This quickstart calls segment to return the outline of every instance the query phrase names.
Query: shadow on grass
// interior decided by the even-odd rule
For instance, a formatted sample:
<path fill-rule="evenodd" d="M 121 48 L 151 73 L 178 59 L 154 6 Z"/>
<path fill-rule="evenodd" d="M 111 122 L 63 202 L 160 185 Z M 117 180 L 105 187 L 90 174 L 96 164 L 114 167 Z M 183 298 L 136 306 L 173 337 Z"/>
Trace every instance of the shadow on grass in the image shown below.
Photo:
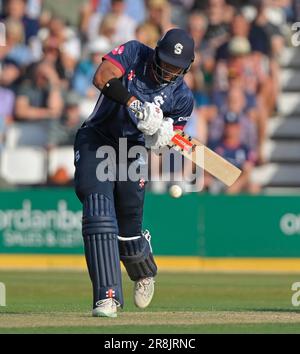
<path fill-rule="evenodd" d="M 259 312 L 272 312 L 289 313 L 295 313 L 300 314 L 300 308 L 298 309 L 291 309 L 273 308 L 256 308 L 250 309 L 252 308 L 247 308 L 246 312 L 252 312 L 250 311 Z"/>

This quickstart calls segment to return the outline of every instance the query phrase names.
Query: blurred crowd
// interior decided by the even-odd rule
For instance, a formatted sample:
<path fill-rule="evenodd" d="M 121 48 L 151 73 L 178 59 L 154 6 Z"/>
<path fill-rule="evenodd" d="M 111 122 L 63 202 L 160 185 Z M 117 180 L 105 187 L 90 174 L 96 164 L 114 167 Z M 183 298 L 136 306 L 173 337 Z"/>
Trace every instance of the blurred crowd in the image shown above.
<path fill-rule="evenodd" d="M 186 28 L 195 40 L 196 48 L 196 60 L 191 70 L 186 76 L 185 81 L 193 91 L 195 99 L 195 109 L 186 129 L 189 134 L 199 139 L 245 171 L 243 177 L 229 192 L 259 192 L 259 186 L 253 185 L 249 177 L 254 166 L 265 163 L 262 148 L 266 135 L 266 129 L 269 118 L 276 113 L 279 90 L 279 56 L 287 42 L 289 24 L 299 18 L 300 4 L 298 0 L 252 0 L 247 1 L 201 0 L 88 0 L 82 2 L 76 25 L 66 22 L 63 12 L 59 14 L 49 11 L 43 0 L 0 0 L 0 21 L 5 24 L 6 46 L 0 46 L 0 152 L 7 144 L 10 127 L 20 123 L 47 129 L 46 137 L 42 142 L 38 134 L 29 137 L 28 144 L 43 145 L 47 150 L 59 146 L 71 146 L 76 132 L 93 108 L 99 93 L 92 84 L 93 75 L 104 54 L 124 42 L 134 39 L 154 48 L 159 38 L 169 29 L 175 27 Z M 205 182 L 206 188 L 212 192 L 221 188 L 208 176 Z M 65 11 L 72 11 L 72 2 L 68 1 L 70 7 Z M 56 176 L 50 176 L 54 182 Z"/>

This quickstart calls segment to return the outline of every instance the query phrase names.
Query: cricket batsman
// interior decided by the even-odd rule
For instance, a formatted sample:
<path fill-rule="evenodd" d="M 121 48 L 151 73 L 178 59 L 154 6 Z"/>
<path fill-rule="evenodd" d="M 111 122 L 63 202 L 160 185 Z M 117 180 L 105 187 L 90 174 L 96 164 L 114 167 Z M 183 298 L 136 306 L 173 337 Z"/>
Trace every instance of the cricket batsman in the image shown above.
<path fill-rule="evenodd" d="M 136 41 L 130 41 L 116 48 L 103 57 L 103 61 L 95 73 L 93 83 L 101 92 L 93 112 L 77 133 L 74 146 L 75 158 L 75 185 L 76 193 L 83 206 L 82 232 L 84 241 L 85 255 L 89 273 L 93 287 L 93 307 L 92 316 L 97 317 L 116 317 L 118 306 L 123 307 L 123 297 L 120 262 L 121 260 L 130 278 L 134 282 L 134 302 L 137 307 L 146 308 L 151 302 L 154 292 L 154 278 L 157 273 L 157 268 L 152 252 L 149 233 L 142 230 L 144 195 L 144 181 L 116 180 L 100 181 L 96 172 L 99 161 L 98 148 L 109 146 L 118 151 L 119 138 L 127 138 L 128 148 L 135 146 L 144 146 L 148 148 L 158 148 L 168 145 L 173 135 L 173 130 L 183 129 L 193 110 L 193 95 L 183 80 L 184 75 L 188 72 L 194 60 L 194 41 L 183 29 L 172 29 L 165 34 L 154 50 Z"/>

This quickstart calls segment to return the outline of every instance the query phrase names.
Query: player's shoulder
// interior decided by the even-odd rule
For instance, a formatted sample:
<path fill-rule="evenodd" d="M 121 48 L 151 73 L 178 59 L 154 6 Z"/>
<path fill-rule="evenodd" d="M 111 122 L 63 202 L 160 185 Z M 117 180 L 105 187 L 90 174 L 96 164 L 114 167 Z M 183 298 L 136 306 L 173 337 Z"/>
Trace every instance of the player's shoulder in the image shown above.
<path fill-rule="evenodd" d="M 124 47 L 129 49 L 137 53 L 144 54 L 149 54 L 154 51 L 153 50 L 153 49 L 136 40 L 133 40 L 129 41 L 123 45 Z"/>
<path fill-rule="evenodd" d="M 175 101 L 176 100 L 181 100 L 183 99 L 190 102 L 194 101 L 194 97 L 192 92 L 191 90 L 185 82 L 186 81 L 182 80 L 176 85 L 174 92 L 173 92 Z"/>

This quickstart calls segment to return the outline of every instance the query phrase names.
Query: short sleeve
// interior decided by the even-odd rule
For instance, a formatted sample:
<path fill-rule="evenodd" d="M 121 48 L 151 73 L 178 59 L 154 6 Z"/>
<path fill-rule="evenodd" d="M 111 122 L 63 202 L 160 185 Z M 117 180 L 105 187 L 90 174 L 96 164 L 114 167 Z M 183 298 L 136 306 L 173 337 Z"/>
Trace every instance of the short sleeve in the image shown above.
<path fill-rule="evenodd" d="M 174 124 L 174 129 L 179 130 L 183 130 L 193 111 L 194 105 L 194 98 L 190 90 L 183 90 L 179 99 L 175 102 L 174 109 L 174 110 L 168 114 L 168 117 L 172 118 L 174 121 L 173 126 Z"/>
<path fill-rule="evenodd" d="M 136 60 L 140 53 L 142 46 L 142 44 L 137 41 L 133 40 L 119 46 L 114 49 L 103 57 L 104 60 L 108 60 L 109 61 L 120 69 L 123 75 L 125 74 L 127 70 Z"/>

